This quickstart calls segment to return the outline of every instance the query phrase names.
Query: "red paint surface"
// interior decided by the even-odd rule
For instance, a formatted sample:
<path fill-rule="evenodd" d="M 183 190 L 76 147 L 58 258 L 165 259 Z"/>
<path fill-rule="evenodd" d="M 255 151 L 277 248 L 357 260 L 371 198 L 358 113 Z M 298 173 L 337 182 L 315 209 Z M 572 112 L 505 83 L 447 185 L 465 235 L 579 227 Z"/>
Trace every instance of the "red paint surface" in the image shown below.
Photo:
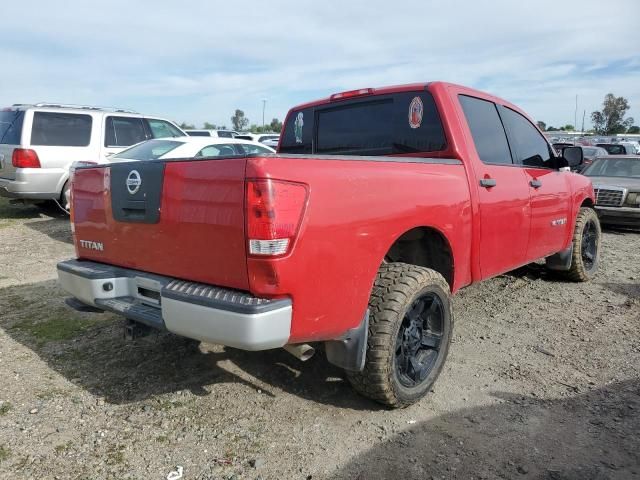
<path fill-rule="evenodd" d="M 482 98 L 522 111 L 505 101 L 467 88 L 434 82 L 428 87 L 433 95 L 445 128 L 448 150 L 435 154 L 407 155 L 461 159 L 461 165 L 384 162 L 270 157 L 262 158 L 166 162 L 159 224 L 116 223 L 111 217 L 108 168 L 81 169 L 75 174 L 73 188 L 75 238 L 103 242 L 103 253 L 77 248 L 79 257 L 165 275 L 249 291 L 263 297 L 291 296 L 294 307 L 291 343 L 334 338 L 360 322 L 363 317 L 377 269 L 396 238 L 416 227 L 437 228 L 451 246 L 455 268 L 452 290 L 507 271 L 568 247 L 579 205 L 587 198 L 594 199 L 590 180 L 579 175 L 540 169 L 484 165 L 478 158 L 457 97 L 460 92 Z M 246 178 L 270 178 L 308 184 L 308 199 L 299 232 L 289 254 L 276 260 L 248 256 L 245 234 L 244 191 Z M 423 90 L 427 84 L 376 89 L 375 94 Z M 495 178 L 499 184 L 488 190 L 479 186 L 480 178 Z M 542 180 L 544 187 L 536 191 L 528 185 L 531 178 Z M 552 227 L 551 220 L 567 217 L 566 225 Z"/>

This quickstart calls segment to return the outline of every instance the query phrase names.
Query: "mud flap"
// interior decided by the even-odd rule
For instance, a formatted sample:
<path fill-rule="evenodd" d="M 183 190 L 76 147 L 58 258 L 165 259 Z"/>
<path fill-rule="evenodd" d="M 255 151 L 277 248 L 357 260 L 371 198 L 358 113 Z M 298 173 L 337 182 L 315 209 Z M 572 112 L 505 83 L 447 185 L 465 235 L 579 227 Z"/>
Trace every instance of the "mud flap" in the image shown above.
<path fill-rule="evenodd" d="M 559 252 L 546 258 L 546 266 L 549 270 L 560 271 L 568 271 L 571 267 L 572 258 L 573 252 L 573 243 L 569 248 Z"/>
<path fill-rule="evenodd" d="M 368 308 L 360 325 L 347 331 L 341 338 L 325 342 L 325 350 L 328 361 L 333 364 L 346 370 L 356 372 L 362 371 L 365 365 L 367 344 L 369 319 L 369 311 Z"/>

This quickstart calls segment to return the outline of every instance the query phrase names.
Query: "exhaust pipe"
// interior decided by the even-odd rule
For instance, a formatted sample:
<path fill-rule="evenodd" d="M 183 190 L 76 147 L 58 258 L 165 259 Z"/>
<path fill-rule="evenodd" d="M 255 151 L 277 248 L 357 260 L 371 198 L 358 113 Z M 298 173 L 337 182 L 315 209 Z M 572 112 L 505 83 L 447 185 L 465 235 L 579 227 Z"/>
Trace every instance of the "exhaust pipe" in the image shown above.
<path fill-rule="evenodd" d="M 315 349 L 311 345 L 307 344 L 288 344 L 283 347 L 285 350 L 302 361 L 306 361 L 310 359 L 315 353 Z"/>

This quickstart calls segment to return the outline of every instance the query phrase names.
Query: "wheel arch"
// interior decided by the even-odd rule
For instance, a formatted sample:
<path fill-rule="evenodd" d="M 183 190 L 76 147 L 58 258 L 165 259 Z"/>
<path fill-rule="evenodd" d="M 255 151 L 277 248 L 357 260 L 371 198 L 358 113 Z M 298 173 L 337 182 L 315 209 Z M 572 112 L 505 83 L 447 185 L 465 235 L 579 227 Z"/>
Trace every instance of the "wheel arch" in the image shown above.
<path fill-rule="evenodd" d="M 453 290 L 455 275 L 455 268 L 454 256 L 450 241 L 442 231 L 432 226 L 416 226 L 400 234 L 387 249 L 384 258 L 385 262 L 400 262 L 432 269 L 441 274 L 448 283 L 450 290 Z"/>
<path fill-rule="evenodd" d="M 595 205 L 593 199 L 586 197 L 587 198 L 583 199 L 580 205 L 580 208 L 586 207 L 590 208 L 594 208 Z"/>

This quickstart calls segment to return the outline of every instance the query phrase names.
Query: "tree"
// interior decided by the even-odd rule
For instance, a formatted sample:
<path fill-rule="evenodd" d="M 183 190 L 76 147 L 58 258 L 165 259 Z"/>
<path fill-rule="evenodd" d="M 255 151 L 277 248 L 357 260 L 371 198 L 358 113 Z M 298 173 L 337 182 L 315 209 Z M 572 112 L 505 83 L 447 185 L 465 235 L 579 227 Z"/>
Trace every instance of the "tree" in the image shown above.
<path fill-rule="evenodd" d="M 635 125 L 630 127 L 629 128 L 626 133 L 631 134 L 640 134 L 640 127 Z"/>
<path fill-rule="evenodd" d="M 236 108 L 234 116 L 231 117 L 231 121 L 233 126 L 235 130 L 240 131 L 244 130 L 249 123 L 249 119 L 245 117 L 245 113 L 241 110 L 237 109 Z"/>
<path fill-rule="evenodd" d="M 561 130 L 557 128 L 552 126 L 548 126 L 550 127 L 547 127 L 546 131 L 558 131 Z"/>
<path fill-rule="evenodd" d="M 273 118 L 269 126 L 272 132 L 280 133 L 282 129 L 283 125 L 277 118 Z"/>
<path fill-rule="evenodd" d="M 610 93 L 605 96 L 603 103 L 603 110 L 592 112 L 591 117 L 596 133 L 603 135 L 609 135 L 626 132 L 628 128 L 632 126 L 634 121 L 631 117 L 625 119 L 624 116 L 630 107 L 627 99 L 623 97 L 616 97 L 614 94 Z"/>
<path fill-rule="evenodd" d="M 179 125 L 181 129 L 186 130 L 191 129 L 195 129 L 195 126 L 191 124 L 187 124 L 186 122 L 183 122 Z"/>
<path fill-rule="evenodd" d="M 559 129 L 563 131 L 574 131 L 575 129 L 575 127 L 574 126 L 570 124 L 566 124 L 566 125 L 560 127 Z"/>
<path fill-rule="evenodd" d="M 545 131 L 546 129 L 546 123 L 542 121 L 537 121 L 536 123 L 538 127 L 541 131 Z"/>
<path fill-rule="evenodd" d="M 203 127 L 203 129 L 208 130 L 216 130 L 218 127 L 214 124 L 208 122 L 204 122 Z"/>

